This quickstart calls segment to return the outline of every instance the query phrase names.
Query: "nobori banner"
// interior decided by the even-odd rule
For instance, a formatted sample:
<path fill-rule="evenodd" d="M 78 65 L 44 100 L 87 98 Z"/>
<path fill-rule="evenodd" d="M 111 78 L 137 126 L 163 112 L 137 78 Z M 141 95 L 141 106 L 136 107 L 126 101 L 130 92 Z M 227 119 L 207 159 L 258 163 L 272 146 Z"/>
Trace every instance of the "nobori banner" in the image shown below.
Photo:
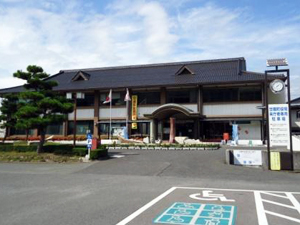
<path fill-rule="evenodd" d="M 289 122 L 289 111 L 288 104 L 270 104 L 269 107 L 269 124 L 270 144 L 272 146 L 288 146 L 289 144 L 289 135 L 290 131 Z"/>

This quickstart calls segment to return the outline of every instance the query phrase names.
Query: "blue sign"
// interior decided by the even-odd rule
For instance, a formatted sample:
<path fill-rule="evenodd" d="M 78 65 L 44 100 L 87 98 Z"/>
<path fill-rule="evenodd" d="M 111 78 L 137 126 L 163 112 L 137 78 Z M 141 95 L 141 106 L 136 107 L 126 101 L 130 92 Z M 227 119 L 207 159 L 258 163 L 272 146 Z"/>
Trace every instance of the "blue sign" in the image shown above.
<path fill-rule="evenodd" d="M 92 135 L 93 134 L 89 133 L 86 135 L 87 139 L 87 147 L 89 150 L 92 146 Z"/>
<path fill-rule="evenodd" d="M 235 225 L 236 215 L 236 206 L 228 205 L 207 204 L 189 203 L 175 202 L 174 204 L 153 220 L 153 223 L 172 224 L 187 225 L 185 224 L 194 225 Z"/>

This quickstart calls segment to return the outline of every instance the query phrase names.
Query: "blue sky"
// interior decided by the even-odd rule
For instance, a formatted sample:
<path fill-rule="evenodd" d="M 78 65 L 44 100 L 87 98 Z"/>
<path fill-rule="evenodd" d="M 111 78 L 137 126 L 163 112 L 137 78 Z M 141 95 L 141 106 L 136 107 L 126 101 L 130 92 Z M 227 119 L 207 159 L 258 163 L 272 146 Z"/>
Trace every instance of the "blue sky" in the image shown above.
<path fill-rule="evenodd" d="M 286 57 L 290 64 L 292 83 L 292 98 L 300 97 L 300 0 L 281 1 L 235 0 L 204 1 L 200 0 L 162 0 L 158 1 L 130 0 L 109 1 L 51 0 L 42 1 L 34 0 L 0 0 L 0 88 L 18 85 L 21 81 L 12 78 L 12 73 L 19 69 L 25 69 L 27 65 L 32 64 L 41 65 L 49 74 L 55 74 L 61 69 L 111 66 L 135 64 L 209 59 L 245 56 L 248 70 L 262 72 L 266 69 L 265 60 L 269 58 L 277 58 Z"/>

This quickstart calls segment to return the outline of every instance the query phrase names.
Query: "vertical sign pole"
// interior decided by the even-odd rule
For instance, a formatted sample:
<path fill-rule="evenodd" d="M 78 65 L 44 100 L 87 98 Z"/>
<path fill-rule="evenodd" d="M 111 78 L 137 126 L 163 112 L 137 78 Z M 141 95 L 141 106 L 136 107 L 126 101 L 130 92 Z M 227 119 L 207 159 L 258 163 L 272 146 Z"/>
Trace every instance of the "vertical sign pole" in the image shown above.
<path fill-rule="evenodd" d="M 76 132 L 77 128 L 76 124 L 77 126 L 76 122 L 77 118 L 76 119 L 77 115 L 77 97 L 75 92 L 75 97 L 74 112 L 74 116 L 73 120 L 74 118 L 73 125 L 74 123 L 73 130 L 73 147 L 77 146 L 76 145 Z"/>
<path fill-rule="evenodd" d="M 110 120 L 109 135 L 109 140 L 111 140 L 112 130 L 111 132 L 112 118 L 112 111 L 111 113 L 112 107 L 112 91 L 110 90 L 111 95 L 110 104 Z"/>
<path fill-rule="evenodd" d="M 270 160 L 270 145 L 269 128 L 269 112 L 268 103 L 269 105 L 268 100 L 268 75 L 266 70 L 265 72 L 265 102 L 266 112 L 265 110 L 266 114 L 266 132 L 267 146 L 268 162 L 268 167 L 269 171 L 271 169 Z"/>
<path fill-rule="evenodd" d="M 291 99 L 289 98 L 291 98 L 290 93 L 290 72 L 288 68 L 287 73 L 288 90 L 288 102 L 289 118 L 289 130 L 290 146 L 290 157 L 291 163 L 290 161 L 291 167 L 292 172 L 294 169 L 293 152 L 292 134 L 291 129 L 292 125 L 291 116 L 291 108 L 290 103 Z"/>

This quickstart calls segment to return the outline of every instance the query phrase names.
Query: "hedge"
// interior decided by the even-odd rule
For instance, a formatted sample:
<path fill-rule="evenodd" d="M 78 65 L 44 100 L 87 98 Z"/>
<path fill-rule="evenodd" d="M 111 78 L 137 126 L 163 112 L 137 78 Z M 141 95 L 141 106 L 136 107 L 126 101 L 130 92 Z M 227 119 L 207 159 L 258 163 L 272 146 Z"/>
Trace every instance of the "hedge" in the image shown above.
<path fill-rule="evenodd" d="M 108 152 L 106 148 L 105 149 L 101 149 L 91 150 L 90 155 L 90 159 L 93 160 L 94 160 L 107 157 L 108 156 Z"/>
<path fill-rule="evenodd" d="M 0 151 L 8 152 L 8 151 L 25 152 L 33 152 L 37 150 L 37 146 L 19 145 L 0 145 Z"/>
<path fill-rule="evenodd" d="M 55 144 L 49 143 L 45 144 L 43 148 L 43 152 L 48 153 L 52 153 L 62 155 L 75 155 L 79 156 L 84 157 L 88 152 L 87 148 L 81 147 L 75 147 L 74 149 L 72 145 L 65 145 Z M 16 144 L 18 145 L 8 144 L 0 144 L 0 151 L 6 152 L 10 151 L 23 152 L 35 152 L 37 149 L 37 145 L 21 145 L 21 143 Z M 91 154 L 90 156 L 92 160 L 101 158 L 106 157 L 108 156 L 107 147 L 105 146 L 100 146 L 100 148 L 95 150 L 91 150 Z"/>
<path fill-rule="evenodd" d="M 74 149 L 73 147 L 73 152 L 75 155 L 83 157 L 84 156 L 87 154 L 88 154 L 88 152 L 87 148 L 81 147 L 75 147 Z"/>

